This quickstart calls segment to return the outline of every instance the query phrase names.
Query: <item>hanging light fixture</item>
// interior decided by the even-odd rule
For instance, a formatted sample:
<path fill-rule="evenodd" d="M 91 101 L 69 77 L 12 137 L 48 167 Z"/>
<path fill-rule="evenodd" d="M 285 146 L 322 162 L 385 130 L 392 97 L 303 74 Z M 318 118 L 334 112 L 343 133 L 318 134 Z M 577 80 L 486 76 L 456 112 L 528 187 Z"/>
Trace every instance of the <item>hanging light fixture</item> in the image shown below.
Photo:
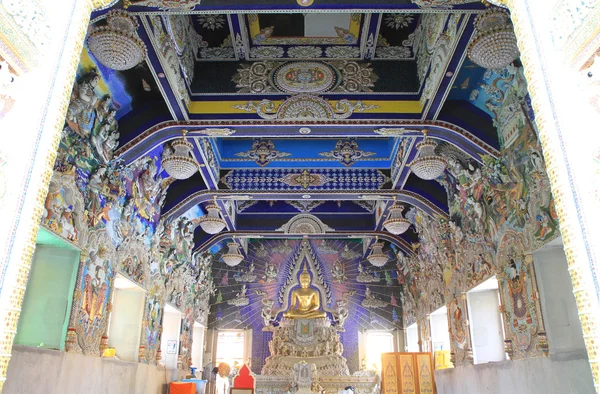
<path fill-rule="evenodd" d="M 239 249 L 239 245 L 234 241 L 227 244 L 228 248 L 228 252 L 222 255 L 223 260 L 228 266 L 232 267 L 236 266 L 242 262 L 244 256 L 240 253 Z"/>
<path fill-rule="evenodd" d="M 476 18 L 474 23 L 475 31 L 471 43 L 469 44 L 468 51 L 469 58 L 476 64 L 487 69 L 501 69 L 506 67 L 511 63 L 519 56 L 519 52 L 515 35 L 508 11 L 498 8 L 490 8 Z"/>
<path fill-rule="evenodd" d="M 390 209 L 390 213 L 388 218 L 383 224 L 384 228 L 391 233 L 395 235 L 402 234 L 407 231 L 411 224 L 408 219 L 404 218 L 402 213 L 404 209 L 404 206 L 400 204 L 395 204 Z"/>
<path fill-rule="evenodd" d="M 384 243 L 379 243 L 376 239 L 376 243 L 372 246 L 372 250 L 371 254 L 366 258 L 373 266 L 378 267 L 382 267 L 387 263 L 388 259 L 388 255 L 383 252 Z"/>
<path fill-rule="evenodd" d="M 417 156 L 409 166 L 413 173 L 423 180 L 432 180 L 437 178 L 443 174 L 447 166 L 447 160 L 441 156 L 436 154 L 435 151 L 438 143 L 427 137 L 427 130 L 422 130 L 425 138 L 416 145 L 418 152 Z"/>
<path fill-rule="evenodd" d="M 163 168 L 166 170 L 169 175 L 176 179 L 182 180 L 190 178 L 193 175 L 198 171 L 198 163 L 193 157 L 191 153 L 193 145 L 185 139 L 188 130 L 183 130 L 183 137 L 174 141 L 170 144 L 174 151 L 170 154 L 165 152 L 161 163 Z"/>
<path fill-rule="evenodd" d="M 208 214 L 199 218 L 199 224 L 203 231 L 209 234 L 216 234 L 222 231 L 226 226 L 225 220 L 220 217 L 220 210 L 216 203 L 210 204 L 206 206 Z"/>
<path fill-rule="evenodd" d="M 133 68 L 145 59 L 147 52 L 146 46 L 142 40 L 137 35 L 136 30 L 139 26 L 137 20 L 124 10 L 112 10 L 107 13 L 107 25 L 96 28 L 89 33 L 87 40 L 88 47 L 96 59 L 109 68 L 116 70 L 127 70 Z"/>

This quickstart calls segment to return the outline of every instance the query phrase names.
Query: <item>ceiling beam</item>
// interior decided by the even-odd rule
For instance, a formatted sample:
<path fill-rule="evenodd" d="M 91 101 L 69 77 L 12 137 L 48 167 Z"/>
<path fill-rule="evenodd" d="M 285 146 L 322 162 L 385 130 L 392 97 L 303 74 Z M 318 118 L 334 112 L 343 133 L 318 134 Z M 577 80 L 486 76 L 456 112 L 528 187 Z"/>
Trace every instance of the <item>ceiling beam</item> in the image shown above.
<path fill-rule="evenodd" d="M 194 206 L 213 200 L 262 200 L 267 201 L 276 200 L 328 200 L 332 201 L 347 200 L 380 200 L 393 201 L 396 197 L 396 201 L 412 205 L 420 209 L 433 217 L 448 217 L 448 213 L 425 198 L 416 193 L 402 190 L 376 190 L 349 192 L 327 192 L 307 190 L 300 190 L 296 192 L 274 192 L 246 193 L 224 190 L 205 190 L 190 195 L 168 211 L 162 214 L 166 217 L 175 217 L 179 216 Z"/>
<path fill-rule="evenodd" d="M 186 10 L 185 14 L 202 14 L 211 13 L 221 14 L 244 13 L 331 13 L 363 13 L 382 12 L 394 13 L 401 12 L 420 13 L 431 12 L 433 8 L 419 8 L 416 4 L 397 1 L 391 1 L 386 4 L 377 5 L 367 0 L 359 0 L 345 1 L 343 5 L 331 2 L 327 4 L 316 2 L 309 7 L 301 7 L 294 1 L 282 0 L 280 4 L 267 4 L 259 0 L 253 1 L 237 1 L 230 3 L 224 0 L 214 0 L 211 5 L 204 1 L 191 10 Z M 473 2 L 442 9 L 447 13 L 483 12 L 486 6 L 478 2 Z M 133 3 L 127 10 L 132 13 L 143 14 L 169 13 L 169 10 L 161 10 L 157 7 L 137 6 Z M 183 13 L 180 9 L 173 8 L 173 13 Z"/>
<path fill-rule="evenodd" d="M 434 97 L 426 105 L 423 112 L 423 119 L 436 119 L 444 104 L 448 96 L 457 77 L 463 63 L 467 55 L 467 49 L 474 31 L 474 22 L 476 15 L 470 14 L 466 14 L 461 25 L 461 35 L 452 51 L 452 55 L 449 59 L 446 67 L 442 69 L 443 75 L 437 88 Z"/>
<path fill-rule="evenodd" d="M 179 120 L 189 120 L 187 107 L 183 101 L 178 99 L 179 95 L 174 88 L 178 84 L 172 79 L 176 78 L 159 49 L 159 45 L 157 42 L 152 29 L 149 16 L 140 16 L 141 26 L 138 30 L 139 37 L 146 43 L 151 43 L 147 45 L 148 51 L 146 60 L 159 88 L 167 106 L 174 119 Z"/>
<path fill-rule="evenodd" d="M 234 232 L 224 232 L 214 235 L 194 249 L 193 253 L 201 253 L 206 251 L 219 242 L 235 237 L 237 239 L 241 238 L 256 239 L 313 239 L 350 239 L 377 238 L 392 243 L 402 250 L 406 254 L 413 255 L 414 253 L 409 243 L 403 239 L 387 232 L 375 231 L 363 231 L 359 233 L 351 232 L 334 232 L 322 234 L 285 234 L 284 232 L 264 231 L 238 231 Z"/>
<path fill-rule="evenodd" d="M 189 131 L 188 136 L 202 137 L 259 138 L 285 138 L 301 136 L 305 138 L 343 138 L 405 136 L 422 136 L 421 129 L 427 129 L 429 136 L 451 143 L 467 153 L 481 163 L 481 155 L 489 155 L 495 157 L 499 155 L 498 150 L 461 127 L 445 121 L 410 121 L 348 120 L 274 121 L 262 120 L 250 121 L 246 120 L 210 121 L 191 120 L 193 121 L 169 121 L 158 124 L 148 129 L 118 148 L 115 153 L 118 158 L 128 164 L 143 156 L 159 145 L 167 141 L 180 137 L 184 129 Z M 299 130 L 304 127 L 309 127 L 309 134 L 301 134 Z"/>

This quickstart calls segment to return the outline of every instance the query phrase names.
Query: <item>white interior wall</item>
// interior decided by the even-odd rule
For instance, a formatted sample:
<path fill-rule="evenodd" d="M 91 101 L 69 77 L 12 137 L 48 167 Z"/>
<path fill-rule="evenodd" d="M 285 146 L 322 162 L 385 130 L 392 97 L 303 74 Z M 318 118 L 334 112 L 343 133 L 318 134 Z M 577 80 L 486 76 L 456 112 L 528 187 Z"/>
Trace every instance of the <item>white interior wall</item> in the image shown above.
<path fill-rule="evenodd" d="M 203 366 L 204 346 L 205 327 L 199 323 L 195 322 L 193 329 L 192 357 L 192 366 L 198 369 L 197 373 L 202 371 Z"/>
<path fill-rule="evenodd" d="M 7 379 L 3 388 L 3 393 L 36 394 L 167 394 L 167 384 L 180 379 L 184 376 L 184 371 L 170 370 L 152 365 L 58 351 L 15 345 L 12 349 L 10 362 L 8 368 Z"/>
<path fill-rule="evenodd" d="M 177 361 L 179 349 L 179 342 L 181 325 L 182 315 L 177 309 L 167 304 L 164 311 L 163 318 L 163 329 L 161 337 L 161 342 L 162 360 L 166 368 L 171 369 L 177 369 Z M 170 341 L 176 341 L 176 348 L 175 353 L 169 354 L 167 351 L 167 347 Z"/>
<path fill-rule="evenodd" d="M 137 362 L 138 358 L 143 312 L 145 297 L 145 291 L 141 288 L 133 284 L 121 276 L 115 277 L 115 288 L 113 292 L 112 309 L 110 317 L 108 336 L 108 346 L 116 348 L 116 355 L 119 359 L 127 361 Z"/>
<path fill-rule="evenodd" d="M 418 337 L 418 331 L 417 324 L 415 323 L 406 328 L 406 344 L 405 348 L 407 352 L 419 352 Z"/>
<path fill-rule="evenodd" d="M 492 277 L 491 281 L 495 282 L 496 290 L 495 288 L 480 291 L 476 289 L 467 293 L 467 298 L 473 353 L 474 364 L 479 364 L 506 360 L 506 355 L 504 351 L 504 334 L 501 316 L 499 310 L 499 297 L 497 287 L 497 280 Z"/>
<path fill-rule="evenodd" d="M 548 248 L 534 253 L 534 264 L 543 315 L 551 353 L 553 354 L 577 351 L 586 351 L 580 322 L 577 312 L 577 308 L 565 254 L 561 246 L 554 247 Z"/>
<path fill-rule="evenodd" d="M 514 361 L 506 361 L 435 371 L 437 389 L 440 394 L 480 394 L 484 393 L 505 394 L 521 393 L 525 394 L 591 394 L 595 393 L 591 371 L 584 345 L 582 333 L 565 256 L 559 242 L 553 242 L 549 246 L 534 254 L 534 263 L 543 316 L 550 348 L 550 356 Z M 474 324 L 473 301 L 486 295 L 482 293 L 468 293 L 469 311 L 472 327 Z M 490 301 L 498 297 L 490 297 Z M 477 356 L 476 348 L 473 356 Z"/>
<path fill-rule="evenodd" d="M 216 354 L 215 355 L 216 341 L 216 330 L 210 329 L 206 329 L 205 334 L 205 347 L 203 359 L 204 364 L 206 365 L 210 364 L 211 368 L 215 360 Z"/>
<path fill-rule="evenodd" d="M 245 347 L 244 358 L 244 363 L 248 363 L 246 362 L 251 358 L 252 352 L 252 346 L 253 330 L 249 329 L 244 331 L 244 343 Z"/>
<path fill-rule="evenodd" d="M 405 333 L 403 329 L 399 329 L 394 331 L 395 343 L 395 352 L 403 352 L 405 348 Z"/>
<path fill-rule="evenodd" d="M 447 310 L 445 306 L 433 312 L 430 316 L 431 335 L 433 350 L 450 350 L 450 342 L 449 338 L 448 325 Z"/>
<path fill-rule="evenodd" d="M 436 388 L 439 394 L 595 394 L 592 377 L 587 358 L 572 354 L 561 354 L 515 361 L 506 361 L 435 371 Z"/>

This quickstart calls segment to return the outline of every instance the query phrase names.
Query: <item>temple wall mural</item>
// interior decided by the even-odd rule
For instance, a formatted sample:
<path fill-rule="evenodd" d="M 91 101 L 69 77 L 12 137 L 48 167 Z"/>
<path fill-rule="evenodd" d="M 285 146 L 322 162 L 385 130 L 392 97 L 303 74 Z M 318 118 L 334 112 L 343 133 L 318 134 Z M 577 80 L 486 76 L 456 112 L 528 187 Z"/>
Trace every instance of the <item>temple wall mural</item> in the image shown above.
<path fill-rule="evenodd" d="M 254 373 L 261 373 L 266 358 L 273 353 L 269 348 L 273 328 L 281 325 L 283 312 L 289 309 L 289 294 L 297 285 L 297 277 L 304 264 L 308 264 L 312 277 L 311 286 L 320 292 L 322 309 L 336 329 L 343 347 L 342 355 L 347 361 L 348 369 L 352 373 L 360 370 L 358 330 L 391 330 L 401 327 L 402 308 L 399 302 L 400 288 L 394 260 L 390 260 L 384 267 L 376 268 L 363 260 L 363 243 L 359 240 L 250 240 L 246 262 L 234 268 L 215 263 L 213 270 L 217 295 L 211 301 L 211 310 L 208 327 L 216 329 L 252 329 L 252 343 L 251 368 Z M 215 262 L 220 258 L 217 252 Z"/>
<path fill-rule="evenodd" d="M 113 158 L 113 153 L 120 141 L 119 119 L 128 114 L 140 97 L 133 97 L 117 83 L 124 76 L 99 64 L 84 50 L 69 106 L 41 225 L 81 248 L 81 258 L 67 337 L 67 351 L 100 356 L 107 343 L 107 333 L 114 279 L 118 272 L 146 290 L 146 295 L 140 345 L 139 361 L 154 364 L 160 360 L 160 343 L 162 315 L 167 302 L 181 311 L 183 316 L 180 343 L 181 367 L 185 369 L 190 364 L 192 335 L 191 331 L 194 321 L 206 323 L 209 296 L 213 292 L 210 255 L 191 255 L 194 246 L 193 235 L 197 219 L 204 214 L 199 208 L 192 209 L 180 217 L 161 219 L 161 211 L 168 188 L 173 181 L 161 167 L 162 147 L 158 147 L 127 167 Z M 144 80 L 150 90 L 155 88 Z"/>
<path fill-rule="evenodd" d="M 496 274 L 499 284 L 508 351 L 513 360 L 547 354 L 547 341 L 540 309 L 531 253 L 559 235 L 558 223 L 540 146 L 533 123 L 522 69 L 512 67 L 500 73 L 488 73 L 479 89 L 491 98 L 480 103 L 493 115 L 502 146 L 498 158 L 483 156 L 480 163 L 455 155 L 449 155 L 448 171 L 437 180 L 447 191 L 450 214 L 449 220 L 437 220 L 413 208 L 406 214 L 419 233 L 419 243 L 413 243 L 414 257 L 409 258 L 405 286 L 402 293 L 404 325 L 409 325 L 444 305 L 450 304 L 454 310 L 449 316 L 452 350 L 459 363 L 465 363 L 466 336 L 458 335 L 465 326 L 466 313 L 456 313 L 462 301 L 457 301 L 465 292 Z"/>

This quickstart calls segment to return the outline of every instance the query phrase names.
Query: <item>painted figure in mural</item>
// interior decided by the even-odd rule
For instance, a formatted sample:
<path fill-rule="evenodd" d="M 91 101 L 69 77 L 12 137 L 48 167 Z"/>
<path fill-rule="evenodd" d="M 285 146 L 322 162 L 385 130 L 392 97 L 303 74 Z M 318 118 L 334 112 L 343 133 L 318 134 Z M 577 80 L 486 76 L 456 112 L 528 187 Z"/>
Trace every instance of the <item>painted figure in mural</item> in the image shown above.
<path fill-rule="evenodd" d="M 341 253 L 342 258 L 350 260 L 355 258 L 359 256 L 359 253 L 349 248 L 348 244 L 345 244 L 343 249 Z"/>
<path fill-rule="evenodd" d="M 117 147 L 120 134 L 117 130 L 116 119 L 111 123 L 104 123 L 99 126 L 96 131 L 92 134 L 91 139 L 92 144 L 100 157 L 105 164 L 112 160 L 114 151 Z M 109 119 L 114 119 L 116 112 L 113 108 L 109 112 Z"/>
<path fill-rule="evenodd" d="M 299 278 L 301 287 L 292 291 L 289 311 L 283 314 L 285 318 L 301 318 L 306 319 L 326 317 L 326 313 L 320 310 L 320 296 L 318 291 L 309 287 L 310 285 L 311 278 L 306 265 L 305 264 L 304 269 Z"/>
<path fill-rule="evenodd" d="M 160 326 L 162 318 L 162 312 L 163 310 L 158 300 L 153 298 L 148 301 L 148 322 L 145 329 L 146 335 L 147 346 L 151 347 L 158 343 L 159 336 L 160 332 Z"/>
<path fill-rule="evenodd" d="M 334 280 L 341 284 L 345 282 L 347 278 L 345 274 L 345 270 L 343 264 L 338 260 L 336 260 L 333 264 L 331 271 L 332 277 L 333 275 Z"/>
<path fill-rule="evenodd" d="M 100 246 L 97 251 L 91 252 L 85 268 L 83 294 L 83 308 L 87 315 L 89 324 L 93 322 L 97 319 L 99 320 L 103 317 L 108 293 L 107 295 L 110 279 L 106 259 L 106 252 L 104 247 Z"/>
<path fill-rule="evenodd" d="M 401 252 L 399 251 L 397 254 L 397 280 L 400 285 L 406 283 L 406 279 L 410 273 L 410 269 L 408 263 L 409 259 Z"/>
<path fill-rule="evenodd" d="M 271 283 L 275 282 L 278 274 L 278 270 L 275 264 L 271 262 L 268 262 L 265 267 L 265 274 L 263 278 L 266 283 Z M 263 246 L 262 243 L 261 246 Z"/>
<path fill-rule="evenodd" d="M 261 302 L 263 306 L 261 313 L 263 320 L 265 326 L 269 326 L 271 322 L 275 318 L 272 313 L 272 309 L 274 305 L 274 300 L 268 299 L 268 295 L 265 291 L 254 289 L 256 294 L 261 297 Z"/>
<path fill-rule="evenodd" d="M 348 304 L 349 306 L 349 298 L 355 294 L 355 290 L 353 290 L 343 294 L 341 299 L 336 301 L 336 312 L 333 316 L 336 324 L 338 327 L 338 331 L 343 331 L 344 324 L 349 315 Z"/>
<path fill-rule="evenodd" d="M 86 207 L 88 211 L 88 220 L 91 227 L 95 227 L 98 223 L 97 215 L 102 211 L 102 200 L 106 190 L 105 178 L 108 169 L 104 166 L 99 166 L 91 176 L 86 189 L 88 197 Z"/>
<path fill-rule="evenodd" d="M 42 216 L 42 222 L 46 224 L 51 230 L 74 242 L 78 242 L 78 232 L 75 226 L 75 220 L 73 210 L 74 209 L 73 205 L 68 202 L 67 190 L 63 187 L 58 186 L 55 182 L 50 184 L 50 189 L 45 202 L 45 210 Z"/>
<path fill-rule="evenodd" d="M 94 69 L 84 76 L 80 82 L 75 84 L 72 94 L 69 106 L 67 110 L 66 121 L 70 128 L 83 137 L 89 136 L 92 126 L 92 122 L 93 110 L 98 100 L 95 90 L 100 80 L 100 76 Z"/>

